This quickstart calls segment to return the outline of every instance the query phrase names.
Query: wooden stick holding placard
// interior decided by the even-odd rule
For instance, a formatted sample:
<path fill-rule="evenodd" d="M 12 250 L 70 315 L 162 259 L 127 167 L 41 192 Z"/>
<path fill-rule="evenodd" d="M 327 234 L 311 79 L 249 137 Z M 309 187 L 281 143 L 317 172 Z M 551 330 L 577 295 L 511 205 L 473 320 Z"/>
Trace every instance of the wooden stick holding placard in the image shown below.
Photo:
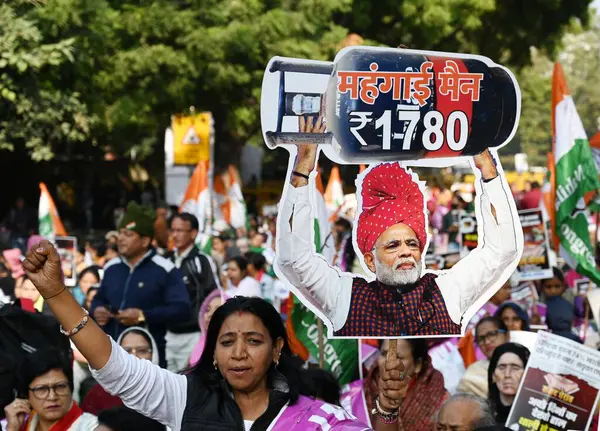
<path fill-rule="evenodd" d="M 324 347 L 324 331 L 323 324 L 322 320 L 317 318 L 318 334 L 319 364 L 319 368 L 323 369 L 325 368 Z"/>
<path fill-rule="evenodd" d="M 389 348 L 387 353 L 386 360 L 389 361 L 397 359 L 397 344 L 398 340 L 396 339 L 390 339 L 389 342 Z"/>

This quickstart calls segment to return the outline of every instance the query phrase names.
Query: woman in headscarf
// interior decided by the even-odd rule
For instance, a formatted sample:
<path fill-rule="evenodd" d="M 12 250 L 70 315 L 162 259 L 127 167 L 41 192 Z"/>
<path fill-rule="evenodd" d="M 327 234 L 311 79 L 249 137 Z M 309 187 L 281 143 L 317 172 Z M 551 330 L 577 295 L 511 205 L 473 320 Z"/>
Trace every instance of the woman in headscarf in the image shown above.
<path fill-rule="evenodd" d="M 206 332 L 210 321 L 215 311 L 223 302 L 222 295 L 219 289 L 215 289 L 205 298 L 200 308 L 198 321 L 201 332 L 201 336 L 193 350 L 190 359 L 190 367 L 194 367 L 199 361 L 203 351 L 206 339 Z"/>
<path fill-rule="evenodd" d="M 89 362 L 94 377 L 109 393 L 119 396 L 128 407 L 154 419 L 174 430 L 266 429 L 277 431 L 320 430 L 327 424 L 330 430 L 363 431 L 366 427 L 338 407 L 301 395 L 302 369 L 297 359 L 292 357 L 285 328 L 279 314 L 272 305 L 260 298 L 234 297 L 216 310 L 208 326 L 204 351 L 198 364 L 186 375 L 177 374 L 129 354 L 108 336 L 81 308 L 61 281 L 59 254 L 50 242 L 44 241 L 29 251 L 23 265 L 42 295 L 46 298 L 55 316 L 66 333 Z M 388 389 L 378 395 L 386 403 L 391 394 L 389 405 L 396 403 L 402 389 Z M 399 387 L 403 384 L 387 370 L 383 373 L 387 381 Z"/>
<path fill-rule="evenodd" d="M 509 342 L 496 348 L 490 360 L 490 365 L 488 371 L 489 401 L 498 424 L 505 424 L 508 418 L 513 402 L 515 398 L 529 358 L 530 354 L 529 350 L 521 344 Z"/>
<path fill-rule="evenodd" d="M 17 398 L 5 408 L 5 412 L 7 420 L 7 430 L 32 431 L 42 430 L 63 431 L 91 431 L 95 429 L 98 423 L 97 418 L 89 413 L 84 413 L 73 399 L 73 383 L 72 372 L 69 360 L 63 352 L 53 349 L 39 349 L 24 360 L 19 369 L 19 386 Z"/>
<path fill-rule="evenodd" d="M 511 302 L 507 302 L 500 306 L 494 315 L 501 319 L 504 323 L 509 331 L 529 331 L 530 329 L 528 315 L 518 304 Z"/>
<path fill-rule="evenodd" d="M 398 339 L 397 344 L 397 351 L 398 359 L 403 363 L 406 375 L 412 377 L 406 396 L 400 406 L 400 415 L 396 430 L 424 430 L 431 429 L 433 422 L 433 417 L 448 396 L 448 393 L 445 388 L 442 374 L 431 365 L 431 361 L 428 351 L 427 341 L 423 339 Z M 384 365 L 389 347 L 389 340 L 385 339 L 380 344 L 380 352 L 376 364 L 369 372 L 365 380 L 365 396 L 371 423 L 378 423 L 371 413 L 374 406 L 374 401 L 378 393 L 378 382 L 380 374 L 380 370 Z"/>
<path fill-rule="evenodd" d="M 126 329 L 119 337 L 117 343 L 128 353 L 135 356 L 140 359 L 150 360 L 155 365 L 159 364 L 158 348 L 156 343 L 150 332 L 144 328 L 135 326 Z M 103 389 L 100 384 L 95 384 L 86 396 L 82 403 L 82 409 L 87 412 L 97 415 L 103 410 L 122 405 L 123 401 L 117 396 L 111 395 Z"/>

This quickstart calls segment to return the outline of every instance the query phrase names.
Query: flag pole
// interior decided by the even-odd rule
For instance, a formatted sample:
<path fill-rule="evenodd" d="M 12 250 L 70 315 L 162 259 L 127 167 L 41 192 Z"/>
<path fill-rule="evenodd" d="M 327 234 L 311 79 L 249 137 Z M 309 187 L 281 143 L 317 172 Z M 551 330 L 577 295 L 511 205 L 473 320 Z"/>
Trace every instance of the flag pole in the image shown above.
<path fill-rule="evenodd" d="M 205 228 L 205 232 L 209 238 L 212 234 L 212 228 L 214 213 L 214 157 L 215 132 L 214 123 L 214 119 L 211 112 L 210 119 L 210 131 L 209 152 L 209 156 L 208 183 L 209 191 L 208 189 L 209 199 L 209 210 L 208 219 Z"/>
<path fill-rule="evenodd" d="M 318 337 L 319 359 L 319 368 L 323 369 L 325 368 L 324 347 L 324 332 L 323 323 L 321 319 L 317 318 L 318 333 Z"/>

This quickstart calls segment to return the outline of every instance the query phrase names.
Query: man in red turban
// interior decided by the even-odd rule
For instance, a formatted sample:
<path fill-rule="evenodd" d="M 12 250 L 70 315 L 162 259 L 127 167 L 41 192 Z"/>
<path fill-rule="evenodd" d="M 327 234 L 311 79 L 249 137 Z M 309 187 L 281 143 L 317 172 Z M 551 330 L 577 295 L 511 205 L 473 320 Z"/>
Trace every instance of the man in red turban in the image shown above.
<path fill-rule="evenodd" d="M 298 145 L 298 153 L 290 182 L 285 191 L 279 216 L 276 271 L 281 278 L 288 281 L 305 303 L 327 318 L 335 336 L 366 337 L 461 335 L 478 305 L 482 306 L 509 277 L 518 263 L 522 249 L 522 233 L 508 184 L 498 175 L 495 162 L 488 149 L 473 158 L 481 173 L 481 195 L 476 198 L 482 229 L 478 247 L 449 270 L 440 272 L 423 271 L 423 257 L 427 244 L 427 228 L 424 197 L 414 175 L 396 163 L 382 163 L 371 167 L 363 174 L 360 186 L 359 214 L 355 229 L 355 240 L 366 266 L 376 277 L 372 282 L 350 273 L 342 273 L 314 251 L 311 234 L 314 217 L 310 202 L 309 174 L 314 170 L 317 145 Z M 320 121 L 304 123 L 301 118 L 301 131 L 318 133 L 323 127 Z"/>

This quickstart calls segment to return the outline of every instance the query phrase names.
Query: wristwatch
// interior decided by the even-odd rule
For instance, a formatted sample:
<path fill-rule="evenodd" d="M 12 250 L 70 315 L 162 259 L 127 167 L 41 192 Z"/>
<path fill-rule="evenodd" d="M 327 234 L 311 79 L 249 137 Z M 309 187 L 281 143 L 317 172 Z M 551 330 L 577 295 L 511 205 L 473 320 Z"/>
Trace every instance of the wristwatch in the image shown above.
<path fill-rule="evenodd" d="M 138 323 L 144 323 L 146 319 L 144 314 L 142 310 L 140 310 L 140 314 L 138 318 Z"/>

